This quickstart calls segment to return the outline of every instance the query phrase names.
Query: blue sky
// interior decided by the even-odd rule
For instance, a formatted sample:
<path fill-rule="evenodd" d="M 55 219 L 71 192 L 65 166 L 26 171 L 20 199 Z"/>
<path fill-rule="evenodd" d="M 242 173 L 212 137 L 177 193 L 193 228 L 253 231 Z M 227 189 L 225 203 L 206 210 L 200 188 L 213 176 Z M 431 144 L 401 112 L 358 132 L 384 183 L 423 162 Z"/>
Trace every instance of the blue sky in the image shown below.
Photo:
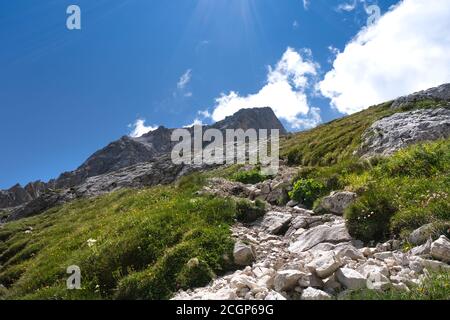
<path fill-rule="evenodd" d="M 95 151 L 132 130 L 129 125 L 143 118 L 147 126 L 162 125 L 169 127 L 179 127 L 190 124 L 197 118 L 207 123 L 213 120 L 197 113 L 206 110 L 212 115 L 218 104 L 216 98 L 233 92 L 244 100 L 250 95 L 256 95 L 268 82 L 269 66 L 277 73 L 277 65 L 289 49 L 307 65 L 314 66 L 314 74 L 305 75 L 307 82 L 294 89 L 307 98 L 307 112 L 298 117 L 305 120 L 315 119 L 310 108 L 320 112 L 320 121 L 325 122 L 355 110 L 342 108 L 342 101 L 329 99 L 333 81 L 338 83 L 340 74 L 326 83 L 321 94 L 317 92 L 317 85 L 333 68 L 337 50 L 342 51 L 366 25 L 368 14 L 365 9 L 368 5 L 378 4 L 383 14 L 399 1 L 327 0 L 310 0 L 307 6 L 300 0 L 100 0 L 48 0 L 44 1 L 26 0 L 0 1 L 0 133 L 1 137 L 0 188 L 6 188 L 18 182 L 23 184 L 40 179 L 46 181 L 64 171 L 73 170 Z M 71 3 L 81 7 L 82 29 L 69 31 L 66 27 L 66 9 Z M 292 123 L 283 119 L 287 127 L 294 130 L 304 130 L 311 122 Z"/>

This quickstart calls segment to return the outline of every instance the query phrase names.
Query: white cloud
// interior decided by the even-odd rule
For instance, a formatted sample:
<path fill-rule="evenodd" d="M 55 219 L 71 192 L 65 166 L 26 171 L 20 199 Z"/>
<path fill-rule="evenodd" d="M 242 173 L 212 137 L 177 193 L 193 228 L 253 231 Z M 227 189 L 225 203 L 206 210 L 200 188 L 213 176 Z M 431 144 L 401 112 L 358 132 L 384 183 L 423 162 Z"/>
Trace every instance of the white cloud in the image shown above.
<path fill-rule="evenodd" d="M 130 134 L 129 135 L 134 138 L 140 137 L 141 136 L 151 131 L 153 131 L 157 129 L 159 127 L 155 126 L 146 126 L 145 124 L 145 120 L 143 119 L 137 119 L 135 123 L 129 125 L 129 128 L 132 128 L 132 130 Z"/>
<path fill-rule="evenodd" d="M 340 53 L 340 50 L 337 48 L 331 45 L 329 47 L 328 45 L 328 49 L 331 54 L 331 57 L 327 59 L 328 63 L 332 64 L 337 55 Z"/>
<path fill-rule="evenodd" d="M 180 78 L 177 84 L 178 89 L 183 90 L 190 81 L 191 79 L 192 74 L 192 70 L 190 69 L 188 69 Z"/>
<path fill-rule="evenodd" d="M 207 118 L 211 118 L 212 116 L 208 110 L 204 110 L 202 111 L 198 111 L 198 114 L 201 116 L 206 119 Z"/>
<path fill-rule="evenodd" d="M 212 115 L 213 120 L 219 121 L 243 108 L 254 108 L 271 107 L 279 118 L 285 120 L 294 128 L 301 128 L 299 120 L 306 116 L 310 113 L 310 109 L 305 91 L 308 87 L 311 79 L 317 75 L 318 65 L 311 60 L 311 53 L 308 49 L 298 52 L 291 48 L 287 48 L 280 61 L 276 64 L 275 68 L 268 67 L 268 71 L 266 84 L 257 93 L 244 96 L 239 95 L 239 93 L 232 91 L 228 94 L 222 94 L 216 101 Z"/>
<path fill-rule="evenodd" d="M 319 108 L 312 107 L 306 116 L 297 118 L 292 125 L 293 128 L 298 129 L 310 129 L 315 127 L 321 123 L 322 121 Z"/>
<path fill-rule="evenodd" d="M 296 20 L 294 20 L 292 25 L 293 29 L 298 29 L 299 27 L 299 22 Z"/>
<path fill-rule="evenodd" d="M 213 117 L 212 116 L 208 110 L 201 110 L 203 111 L 198 111 L 197 114 L 198 115 L 191 124 L 184 126 L 184 128 L 189 128 L 195 125 L 204 125 L 203 120 L 209 119 Z"/>
<path fill-rule="evenodd" d="M 335 9 L 338 11 L 344 11 L 349 12 L 354 10 L 357 6 L 358 0 L 354 0 L 351 2 L 346 2 L 339 4 L 337 8 Z"/>
<path fill-rule="evenodd" d="M 190 128 L 194 126 L 203 126 L 203 123 L 201 119 L 197 118 L 195 119 L 194 119 L 193 123 L 192 123 L 188 125 L 182 127 L 184 128 Z"/>
<path fill-rule="evenodd" d="M 362 4 L 363 5 L 365 10 L 367 10 L 367 8 L 370 4 L 370 2 L 373 2 L 376 6 L 377 1 L 371 0 L 372 1 L 364 0 L 348 0 L 338 5 L 335 9 L 336 11 L 341 12 L 351 12 L 355 10 L 358 6 L 360 4 Z"/>
<path fill-rule="evenodd" d="M 360 31 L 357 35 L 335 59 L 332 70 L 326 74 L 324 80 L 318 84 L 318 88 L 324 96 L 330 98 L 333 106 L 337 108 L 340 112 L 350 114 L 372 105 L 420 90 L 435 86 L 450 81 L 450 1 L 432 0 L 404 0 L 380 18 L 377 23 Z"/>
<path fill-rule="evenodd" d="M 308 10 L 310 2 L 310 0 L 303 0 L 303 6 L 305 10 Z"/>

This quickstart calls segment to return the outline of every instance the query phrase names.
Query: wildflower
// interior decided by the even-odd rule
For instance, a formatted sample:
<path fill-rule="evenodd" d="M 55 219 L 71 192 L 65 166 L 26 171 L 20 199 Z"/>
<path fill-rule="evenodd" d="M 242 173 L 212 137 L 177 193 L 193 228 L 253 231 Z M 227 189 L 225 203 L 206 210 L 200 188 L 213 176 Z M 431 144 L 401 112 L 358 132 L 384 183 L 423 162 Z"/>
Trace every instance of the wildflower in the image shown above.
<path fill-rule="evenodd" d="M 91 238 L 87 240 L 87 243 L 89 247 L 90 247 L 94 246 L 97 241 L 97 240 Z"/>

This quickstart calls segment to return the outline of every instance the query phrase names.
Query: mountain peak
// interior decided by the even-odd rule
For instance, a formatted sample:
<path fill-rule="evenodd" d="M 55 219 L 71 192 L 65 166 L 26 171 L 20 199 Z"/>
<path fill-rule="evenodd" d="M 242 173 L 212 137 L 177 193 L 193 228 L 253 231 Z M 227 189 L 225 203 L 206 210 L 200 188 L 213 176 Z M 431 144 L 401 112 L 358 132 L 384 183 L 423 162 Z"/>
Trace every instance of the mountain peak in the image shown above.
<path fill-rule="evenodd" d="M 71 188 L 82 184 L 89 178 L 106 174 L 139 164 L 150 162 L 159 157 L 170 154 L 173 147 L 177 142 L 172 142 L 171 139 L 172 132 L 176 129 L 169 129 L 163 126 L 159 126 L 156 130 L 151 131 L 138 138 L 124 136 L 91 155 L 80 167 L 73 171 L 62 173 L 58 178 L 45 183 L 39 181 L 29 184 L 25 187 L 17 185 L 8 190 L 0 191 L 0 208 L 17 206 L 37 198 L 47 190 Z M 212 128 L 221 130 L 232 129 L 241 129 L 245 130 L 252 129 L 279 129 L 281 134 L 286 134 L 286 130 L 276 116 L 271 108 L 267 107 L 265 108 L 257 108 L 241 109 L 233 115 L 227 117 L 223 120 L 208 126 L 204 126 L 204 129 Z"/>
<path fill-rule="evenodd" d="M 228 129 L 241 129 L 245 130 L 252 129 L 279 129 L 282 135 L 288 133 L 280 121 L 276 116 L 273 110 L 269 107 L 262 108 L 249 108 L 241 109 L 231 116 L 226 117 L 225 119 L 220 121 L 210 126 L 221 130 Z"/>

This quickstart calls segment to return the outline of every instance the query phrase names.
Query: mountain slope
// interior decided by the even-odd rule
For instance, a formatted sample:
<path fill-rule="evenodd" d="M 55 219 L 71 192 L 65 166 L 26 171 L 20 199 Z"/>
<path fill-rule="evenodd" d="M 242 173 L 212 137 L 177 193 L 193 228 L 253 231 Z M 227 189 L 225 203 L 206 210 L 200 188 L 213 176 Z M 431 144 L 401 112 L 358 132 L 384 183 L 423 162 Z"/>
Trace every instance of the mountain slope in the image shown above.
<path fill-rule="evenodd" d="M 412 130 L 412 134 L 409 140 L 403 147 L 416 142 L 448 137 L 450 133 L 449 120 L 442 119 L 442 115 L 450 116 L 450 84 L 445 84 L 441 86 L 407 96 L 372 107 L 352 115 L 341 118 L 307 131 L 287 136 L 282 142 L 280 155 L 293 165 L 320 165 L 324 166 L 338 163 L 356 156 L 363 142 L 365 136 L 378 134 L 369 128 L 382 119 L 387 119 L 386 123 L 395 122 L 388 117 L 398 114 L 397 119 L 407 118 L 413 110 L 445 109 L 444 111 L 428 119 L 421 119 L 420 114 L 410 118 L 408 123 L 397 123 L 397 126 L 401 125 Z M 440 122 L 440 127 L 430 127 L 429 120 Z M 422 136 L 416 132 L 419 128 L 424 128 Z M 413 121 L 417 126 L 416 130 L 409 127 Z M 407 138 L 400 136 L 396 140 Z"/>
<path fill-rule="evenodd" d="M 443 273 L 448 278 L 450 246 L 441 235 L 450 234 L 449 197 L 450 143 L 446 117 L 442 126 L 430 125 L 429 118 L 410 116 L 421 110 L 441 118 L 440 110 L 448 111 L 448 101 L 431 99 L 428 94 L 426 100 L 414 99 L 398 108 L 393 108 L 393 101 L 324 125 L 310 131 L 291 135 L 283 141 L 283 154 L 291 161 L 315 166 L 283 167 L 278 176 L 269 177 L 259 174 L 254 184 L 246 185 L 237 181 L 243 176 L 235 173 L 258 172 L 256 168 L 236 166 L 215 169 L 184 176 L 186 167 L 172 167 L 164 157 L 88 178 L 81 185 L 64 190 L 71 200 L 45 211 L 40 215 L 0 224 L 0 298 L 51 299 L 168 299 L 177 291 L 205 285 L 215 276 L 243 266 L 237 264 L 233 243 L 241 240 L 240 249 L 245 249 L 258 263 L 237 271 L 227 278 L 220 278 L 200 293 L 214 293 L 221 297 L 262 298 L 298 298 L 317 293 L 328 299 L 338 296 L 350 284 L 343 273 L 361 272 L 357 287 L 368 282 L 362 276 L 374 271 L 371 262 L 376 261 L 385 282 L 397 290 L 412 290 L 420 298 L 429 298 L 429 292 L 419 292 L 416 286 L 429 270 Z M 389 120 L 392 115 L 413 122 L 414 139 L 398 146 L 403 149 L 385 158 L 360 159 L 358 153 L 366 135 L 372 137 L 373 128 L 383 129 L 376 122 Z M 70 265 L 79 265 L 83 273 L 83 290 L 66 291 L 66 268 Z M 351 195 L 352 201 L 341 213 L 332 212 L 321 205 L 325 198 L 334 198 L 336 193 Z M 322 253 L 332 254 L 318 280 L 310 270 L 323 266 Z M 287 275 L 302 276 L 302 284 L 294 288 L 283 282 Z M 422 134 L 433 132 L 444 129 L 442 136 L 430 136 L 436 142 L 422 142 Z M 450 288 L 433 283 L 440 288 L 438 298 L 450 299 Z M 96 197 L 85 197 L 99 185 L 109 192 Z M 118 190 L 112 181 L 134 189 Z M 62 193 L 54 192 L 45 195 L 59 197 Z M 141 187 L 168 182 L 163 186 Z M 257 246 L 254 254 L 249 244 Z M 131 171 L 133 179 L 125 178 Z M 286 194 L 292 199 L 288 206 Z M 266 279 L 261 284 L 258 275 Z M 258 289 L 254 294 L 249 286 Z M 171 176 L 172 181 L 161 181 Z"/>
<path fill-rule="evenodd" d="M 176 142 L 171 142 L 171 136 L 174 129 L 169 129 L 162 126 L 157 129 L 137 138 L 125 136 L 111 143 L 104 148 L 94 153 L 79 167 L 75 170 L 61 174 L 58 178 L 45 183 L 39 181 L 29 184 L 24 187 L 17 185 L 8 190 L 0 190 L 0 208 L 7 208 L 26 205 L 30 203 L 24 212 L 19 212 L 18 216 L 27 216 L 31 214 L 39 213 L 50 206 L 65 202 L 64 198 L 71 200 L 81 195 L 89 196 L 98 194 L 101 192 L 85 192 L 89 189 L 108 191 L 114 190 L 118 186 L 126 186 L 131 187 L 136 185 L 135 180 L 155 181 L 150 184 L 144 182 L 139 186 L 156 184 L 165 180 L 171 182 L 178 177 L 178 173 L 183 170 L 177 166 L 166 163 L 171 160 L 167 158 Z M 279 129 L 281 134 L 285 134 L 286 130 L 276 116 L 271 108 L 257 108 L 255 109 L 243 109 L 221 121 L 209 126 L 204 126 L 203 131 L 212 128 L 221 130 L 232 129 Z M 154 166 L 159 168 L 163 167 L 162 172 L 166 173 L 175 172 L 164 179 L 156 179 L 149 176 L 159 174 L 155 171 Z M 54 193 L 54 190 L 63 190 L 73 188 L 78 190 L 67 190 L 63 196 L 48 196 L 48 193 Z M 88 179 L 115 172 L 121 170 L 121 176 L 116 178 L 114 174 L 96 179 Z M 130 168 L 129 179 L 124 182 L 122 178 L 127 172 L 126 168 Z M 103 180 L 102 186 L 92 186 L 98 180 Z M 142 172 L 144 177 L 135 176 L 136 171 Z M 139 164 L 146 164 L 148 165 L 136 166 Z M 194 128 L 188 128 L 191 132 Z"/>

